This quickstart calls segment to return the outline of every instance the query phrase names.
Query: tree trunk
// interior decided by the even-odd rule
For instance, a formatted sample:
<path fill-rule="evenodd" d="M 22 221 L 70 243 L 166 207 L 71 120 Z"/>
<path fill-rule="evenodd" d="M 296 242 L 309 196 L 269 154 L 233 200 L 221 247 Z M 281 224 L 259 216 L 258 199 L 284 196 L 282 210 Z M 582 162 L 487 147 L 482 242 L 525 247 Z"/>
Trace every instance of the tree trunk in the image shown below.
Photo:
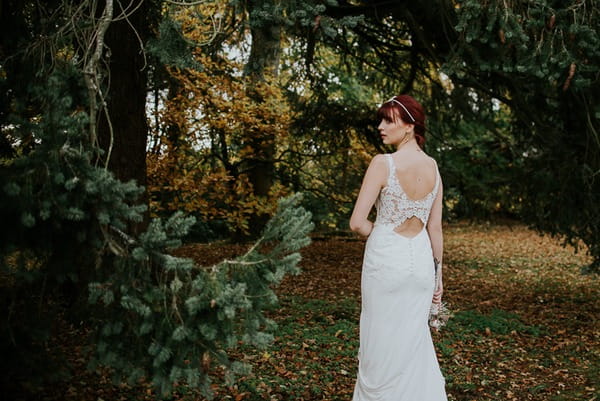
<path fill-rule="evenodd" d="M 104 114 L 100 116 L 99 133 L 100 146 L 106 152 L 102 157 L 108 160 L 108 166 L 118 179 L 124 181 L 135 180 L 139 185 L 146 186 L 146 153 L 148 126 L 146 118 L 147 68 L 143 50 L 143 46 L 151 35 L 153 1 L 145 1 L 136 9 L 137 0 L 121 2 L 122 8 L 115 7 L 115 17 L 119 17 L 123 10 L 135 10 L 128 18 L 112 22 L 105 36 L 105 41 L 109 54 L 110 85 L 107 94 L 108 100 L 107 105 L 109 121 Z M 147 204 L 147 197 L 145 193 L 140 201 Z M 143 229 L 145 224 L 136 227 L 135 231 Z"/>
<path fill-rule="evenodd" d="M 280 15 L 275 14 L 279 9 L 280 0 L 249 0 L 248 7 L 252 38 L 250 55 L 246 67 L 246 75 L 250 77 L 251 82 L 247 90 L 249 95 L 255 102 L 260 103 L 264 101 L 263 96 L 254 89 L 268 77 L 277 77 L 278 71 L 281 47 L 281 27 L 279 23 L 274 21 L 280 20 Z M 275 175 L 275 135 L 271 132 L 259 131 L 255 129 L 249 131 L 245 141 L 252 149 L 251 155 L 242 162 L 243 170 L 248 172 L 249 180 L 253 187 L 254 195 L 266 197 L 274 183 Z M 251 234 L 258 234 L 269 216 L 256 216 L 250 223 Z M 258 14 L 259 10 L 268 12 L 272 20 L 266 20 Z"/>

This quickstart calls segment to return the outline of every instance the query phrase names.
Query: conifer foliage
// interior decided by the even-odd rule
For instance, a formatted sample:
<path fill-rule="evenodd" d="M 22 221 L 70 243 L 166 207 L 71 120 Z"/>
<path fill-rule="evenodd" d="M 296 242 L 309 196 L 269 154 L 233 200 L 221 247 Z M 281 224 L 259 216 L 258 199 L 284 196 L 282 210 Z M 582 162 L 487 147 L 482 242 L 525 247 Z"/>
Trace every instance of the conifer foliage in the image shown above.
<path fill-rule="evenodd" d="M 96 357 L 93 364 L 113 368 L 116 378 L 125 377 L 132 383 L 143 376 L 152 381 L 163 395 L 168 394 L 174 382 L 183 382 L 210 394 L 208 373 L 217 366 L 227 366 L 227 378 L 248 368 L 243 363 L 229 363 L 225 350 L 241 342 L 261 346 L 268 344 L 273 323 L 264 317 L 263 310 L 274 305 L 277 299 L 272 289 L 286 274 L 298 272 L 299 250 L 309 242 L 308 234 L 313 226 L 310 213 L 299 206 L 301 195 L 281 199 L 277 212 L 265 227 L 262 235 L 243 256 L 206 267 L 195 266 L 190 260 L 170 256 L 169 251 L 179 246 L 196 219 L 177 213 L 165 220 L 155 219 L 138 238 L 126 234 L 127 222 L 141 220 L 145 206 L 134 204 L 142 189 L 133 182 L 121 183 L 109 171 L 92 163 L 95 150 L 88 142 L 86 113 L 74 111 L 64 74 L 56 72 L 40 87 L 33 87 L 34 99 L 44 105 L 45 112 L 31 122 L 14 120 L 13 138 L 24 141 L 31 135 L 36 142 L 29 151 L 16 147 L 22 153 L 9 161 L 5 160 L 2 167 L 2 218 L 13 230 L 3 230 L 0 271 L 3 281 L 2 309 L 12 311 L 1 323 L 3 365 L 3 385 L 32 369 L 43 369 L 48 363 L 32 356 L 43 351 L 45 342 L 51 335 L 53 315 L 43 305 L 68 282 L 88 284 L 91 308 L 80 304 L 96 329 Z M 15 372 L 15 365 L 24 369 Z"/>
<path fill-rule="evenodd" d="M 517 171 L 512 197 L 519 200 L 519 217 L 541 231 L 559 236 L 572 245 L 579 246 L 583 241 L 594 260 L 587 270 L 599 273 L 600 266 L 600 182 L 596 177 L 600 171 L 600 120 L 598 66 L 600 62 L 600 9 L 597 3 L 544 1 L 540 2 L 483 2 L 467 0 L 458 2 L 458 22 L 455 29 L 460 36 L 460 41 L 445 67 L 452 79 L 481 93 L 492 94 L 510 106 L 513 116 L 511 131 L 516 143 L 513 148 L 522 155 L 523 164 Z"/>
<path fill-rule="evenodd" d="M 113 269 L 100 280 L 90 284 L 90 301 L 98 306 L 104 317 L 98 320 L 97 352 L 95 362 L 114 368 L 117 377 L 126 379 L 133 384 L 141 377 L 150 378 L 162 395 L 170 394 L 173 383 L 184 383 L 191 387 L 199 387 L 203 394 L 210 396 L 209 372 L 217 366 L 225 367 L 225 379 L 230 382 L 235 374 L 246 372 L 249 367 L 238 361 L 230 362 L 225 350 L 243 343 L 263 347 L 271 341 L 268 331 L 275 324 L 264 316 L 263 310 L 276 304 L 277 298 L 271 286 L 280 282 L 287 273 L 298 273 L 299 249 L 309 244 L 308 234 L 312 228 L 310 213 L 298 206 L 301 197 L 297 195 L 280 200 L 277 214 L 267 223 L 262 235 L 245 254 L 231 260 L 224 260 L 216 265 L 203 267 L 195 266 L 191 260 L 172 256 L 162 251 L 176 248 L 195 220 L 178 213 L 166 220 L 155 219 L 137 241 L 128 240 L 123 254 L 116 257 Z"/>

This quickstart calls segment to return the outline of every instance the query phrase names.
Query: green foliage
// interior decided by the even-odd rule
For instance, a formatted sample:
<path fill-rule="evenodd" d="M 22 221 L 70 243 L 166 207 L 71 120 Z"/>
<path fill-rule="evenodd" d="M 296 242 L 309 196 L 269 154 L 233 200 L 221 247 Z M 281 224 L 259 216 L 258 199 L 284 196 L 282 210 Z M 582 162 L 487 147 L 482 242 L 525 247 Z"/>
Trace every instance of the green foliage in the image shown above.
<path fill-rule="evenodd" d="M 90 302 L 97 305 L 104 317 L 97 321 L 97 355 L 94 363 L 109 366 L 114 369 L 117 380 L 125 378 L 132 384 L 143 376 L 151 379 L 161 395 L 169 395 L 175 382 L 198 388 L 206 397 L 211 395 L 209 373 L 216 367 L 226 367 L 225 381 L 230 384 L 234 375 L 247 372 L 249 367 L 242 363 L 229 361 L 226 349 L 234 348 L 240 343 L 263 348 L 273 339 L 269 332 L 275 324 L 264 316 L 263 310 L 276 304 L 277 298 L 272 288 L 288 273 L 297 273 L 300 256 L 297 251 L 309 242 L 308 234 L 312 227 L 310 213 L 299 207 L 300 197 L 296 195 L 280 201 L 277 213 L 267 224 L 260 239 L 243 255 L 232 260 L 225 260 L 213 266 L 198 267 L 189 260 L 171 256 L 164 252 L 177 247 L 180 240 L 195 221 L 176 214 L 164 222 L 159 219 L 154 220 L 134 244 L 130 244 L 127 254 L 116 258 L 115 269 L 101 279 L 90 284 Z"/>
<path fill-rule="evenodd" d="M 66 72 L 58 70 L 49 76 L 44 84 L 33 84 L 31 88 L 32 100 L 40 105 L 41 114 L 25 120 L 21 115 L 13 114 L 5 122 L 17 153 L 17 157 L 4 159 L 0 170 L 4 195 L 2 199 L 2 218 L 12 230 L 2 232 L 2 249 L 6 251 L 24 242 L 50 253 L 65 249 L 58 242 L 93 244 L 98 245 L 93 226 L 95 222 L 124 229 L 128 222 L 139 222 L 145 205 L 132 206 L 128 203 L 138 198 L 142 191 L 134 182 L 122 183 L 117 180 L 105 169 L 94 166 L 93 162 L 97 150 L 90 146 L 87 130 L 87 115 L 78 109 L 79 105 L 73 103 L 67 74 L 73 74 L 68 68 Z M 53 238 L 54 230 L 66 230 L 61 238 Z"/>
<path fill-rule="evenodd" d="M 26 91 L 27 96 L 14 99 L 10 113 L 3 114 L 2 131 L 10 138 L 14 156 L 2 158 L 0 166 L 0 189 L 4 195 L 0 197 L 0 218 L 3 222 L 3 228 L 0 232 L 0 273 L 3 295 L 0 299 L 1 309 L 12 311 L 0 324 L 2 363 L 0 367 L 2 383 L 12 387 L 33 371 L 35 384 L 54 376 L 55 372 L 66 374 L 66 368 L 58 355 L 46 352 L 46 344 L 56 326 L 55 318 L 62 308 L 58 301 L 62 299 L 67 303 L 76 302 L 79 283 L 89 278 L 99 252 L 107 245 L 106 228 L 125 229 L 127 223 L 140 221 L 144 206 L 132 205 L 142 191 L 133 183 L 121 183 L 111 173 L 93 164 L 95 149 L 89 145 L 87 129 L 88 117 L 74 100 L 73 91 L 76 87 L 75 73 L 69 64 L 60 69 L 56 69 L 43 83 L 33 79 Z M 63 367 L 53 369 L 52 359 Z M 39 361 L 44 358 L 48 359 L 47 364 Z"/>
<path fill-rule="evenodd" d="M 180 24 L 175 20 L 166 16 L 161 22 L 159 26 L 159 34 L 157 38 L 150 40 L 147 48 L 149 53 L 158 58 L 161 63 L 168 66 L 173 66 L 181 69 L 190 68 L 201 70 L 202 66 L 192 57 L 192 50 L 196 45 L 182 36 Z"/>
<path fill-rule="evenodd" d="M 566 242 L 576 245 L 582 240 L 595 259 L 589 270 L 600 272 L 600 210 L 597 206 L 600 202 L 600 182 L 595 178 L 600 170 L 599 104 L 600 82 L 597 78 L 597 67 L 600 63 L 600 36 L 599 9 L 597 5 L 586 7 L 577 2 L 492 3 L 485 8 L 479 1 L 459 1 L 457 31 L 462 36 L 455 52 L 445 65 L 445 69 L 456 82 L 475 88 L 473 92 L 492 94 L 510 106 L 514 117 L 511 132 L 515 140 L 513 146 L 515 150 L 523 155 L 513 186 L 514 197 L 519 200 L 519 216 L 540 230 L 564 237 Z"/>
<path fill-rule="evenodd" d="M 529 334 L 538 338 L 543 331 L 539 326 L 530 326 L 523 323 L 517 314 L 495 309 L 489 314 L 481 314 L 473 310 L 461 311 L 454 314 L 449 322 L 448 330 L 459 332 L 463 335 L 466 333 L 471 333 L 475 332 L 484 333 L 488 330 L 492 333 L 501 335 L 505 335 L 515 331 L 521 334 Z"/>
<path fill-rule="evenodd" d="M 520 210 L 520 204 L 514 190 L 514 181 L 523 162 L 523 157 L 516 152 L 514 139 L 510 131 L 510 114 L 509 110 L 488 98 L 477 100 L 473 99 L 467 106 L 475 111 L 468 113 L 458 113 L 448 106 L 443 95 L 427 100 L 427 107 L 433 112 L 429 114 L 428 135 L 426 151 L 437 160 L 444 182 L 444 213 L 446 218 L 484 218 L 488 219 L 501 216 L 516 217 Z"/>

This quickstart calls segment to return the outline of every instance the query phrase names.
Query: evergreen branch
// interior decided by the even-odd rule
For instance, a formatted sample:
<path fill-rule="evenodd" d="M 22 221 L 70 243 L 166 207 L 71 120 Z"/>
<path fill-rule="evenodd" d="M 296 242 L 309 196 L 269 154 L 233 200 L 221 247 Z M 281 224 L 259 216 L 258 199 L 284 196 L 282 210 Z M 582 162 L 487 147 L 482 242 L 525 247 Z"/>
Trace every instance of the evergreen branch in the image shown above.
<path fill-rule="evenodd" d="M 308 242 L 308 233 L 312 228 L 310 214 L 298 206 L 301 197 L 295 196 L 280 201 L 277 213 L 267 224 L 263 236 L 247 251 L 236 260 L 227 259 L 212 267 L 212 272 L 194 268 L 191 261 L 167 255 L 165 251 L 173 246 L 175 239 L 185 234 L 193 222 L 177 214 L 163 223 L 160 219 L 154 220 L 136 242 L 136 247 L 119 260 L 125 266 L 112 272 L 105 281 L 90 285 L 90 302 L 106 299 L 105 307 L 111 312 L 98 332 L 99 337 L 96 361 L 114 368 L 116 373 L 131 377 L 133 371 L 152 378 L 154 386 L 164 395 L 171 391 L 173 382 L 185 380 L 190 387 L 197 387 L 206 395 L 210 395 L 209 372 L 215 366 L 224 366 L 228 377 L 239 371 L 240 363 L 229 359 L 227 349 L 236 346 L 241 341 L 259 346 L 267 344 L 273 337 L 267 332 L 271 325 L 263 313 L 264 307 L 275 304 L 277 298 L 270 285 L 280 281 L 285 274 L 295 271 L 300 258 L 298 250 Z M 258 253 L 261 257 L 256 261 L 257 249 L 266 240 L 276 244 L 267 251 Z M 157 275 L 148 274 L 152 269 Z M 245 266 L 243 270 L 234 267 Z"/>

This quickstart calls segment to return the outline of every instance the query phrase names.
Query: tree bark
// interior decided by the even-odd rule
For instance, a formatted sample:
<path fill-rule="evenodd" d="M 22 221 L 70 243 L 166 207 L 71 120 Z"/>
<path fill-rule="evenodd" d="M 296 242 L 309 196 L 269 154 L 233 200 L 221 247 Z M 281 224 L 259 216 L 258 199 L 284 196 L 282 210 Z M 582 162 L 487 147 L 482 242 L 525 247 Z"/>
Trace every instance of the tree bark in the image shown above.
<path fill-rule="evenodd" d="M 252 38 L 250 55 L 246 67 L 246 75 L 250 77 L 250 84 L 247 90 L 249 95 L 255 102 L 260 103 L 264 101 L 263 97 L 255 88 L 269 77 L 276 77 L 278 73 L 281 47 L 281 37 L 282 31 L 280 23 L 280 16 L 273 11 L 279 9 L 280 0 L 250 0 L 248 4 L 248 8 Z M 249 180 L 253 187 L 254 194 L 261 197 L 266 197 L 274 183 L 275 177 L 275 135 L 270 132 L 260 132 L 255 129 L 249 131 L 245 141 L 252 149 L 251 155 L 242 162 L 243 170 L 248 173 Z M 250 222 L 251 234 L 256 234 L 260 231 L 268 216 L 257 216 Z M 258 10 L 272 10 L 271 16 L 272 20 L 268 21 L 259 16 Z"/>
<path fill-rule="evenodd" d="M 144 1 L 136 10 L 139 0 L 131 0 L 119 3 L 122 7 L 115 6 L 114 14 L 115 18 L 122 17 L 123 10 L 135 10 L 128 16 L 112 22 L 106 33 L 105 41 L 109 57 L 110 84 L 107 95 L 107 105 L 108 117 L 101 113 L 98 132 L 100 146 L 105 151 L 103 158 L 108 158 L 108 168 L 122 181 L 135 180 L 139 185 L 146 186 L 146 153 L 148 126 L 146 118 L 147 68 L 143 47 L 151 35 L 153 1 Z M 144 228 L 145 224 L 135 226 L 134 232 Z M 145 192 L 140 202 L 148 203 Z"/>

